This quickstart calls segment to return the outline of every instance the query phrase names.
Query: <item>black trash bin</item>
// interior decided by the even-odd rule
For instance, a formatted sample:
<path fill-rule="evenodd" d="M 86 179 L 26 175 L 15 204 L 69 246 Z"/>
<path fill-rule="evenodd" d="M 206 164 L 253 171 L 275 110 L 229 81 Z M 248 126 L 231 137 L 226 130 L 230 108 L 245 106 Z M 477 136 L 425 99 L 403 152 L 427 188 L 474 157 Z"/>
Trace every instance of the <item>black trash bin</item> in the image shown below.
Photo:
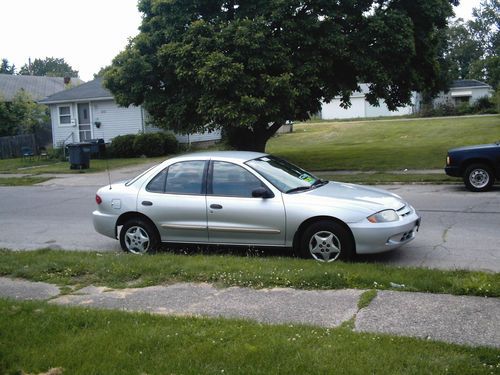
<path fill-rule="evenodd" d="M 88 169 L 90 164 L 91 143 L 82 142 L 78 143 L 68 144 L 67 146 L 69 154 L 70 169 Z"/>
<path fill-rule="evenodd" d="M 104 158 L 105 154 L 105 146 L 104 139 L 92 139 L 90 140 L 91 148 L 91 157 L 94 158 L 100 158 L 98 159 Z"/>

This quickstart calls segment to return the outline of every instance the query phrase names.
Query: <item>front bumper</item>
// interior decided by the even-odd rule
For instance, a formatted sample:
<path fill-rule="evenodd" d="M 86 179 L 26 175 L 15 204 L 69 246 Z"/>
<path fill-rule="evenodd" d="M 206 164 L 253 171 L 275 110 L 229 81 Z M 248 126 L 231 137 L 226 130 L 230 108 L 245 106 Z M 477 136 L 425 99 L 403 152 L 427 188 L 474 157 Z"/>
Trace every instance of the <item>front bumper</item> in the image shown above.
<path fill-rule="evenodd" d="M 421 223 L 421 218 L 415 210 L 410 214 L 395 222 L 374 224 L 366 221 L 349 225 L 354 236 L 356 247 L 356 253 L 361 254 L 367 254 L 378 253 L 392 250 L 398 248 L 414 239 Z"/>
<path fill-rule="evenodd" d="M 92 214 L 94 227 L 97 232 L 111 238 L 116 239 L 117 237 L 116 227 L 116 223 L 119 215 L 106 214 L 96 210 Z"/>
<path fill-rule="evenodd" d="M 457 177 L 461 177 L 461 174 L 459 168 L 455 166 L 446 166 L 445 168 L 445 172 L 448 176 Z"/>

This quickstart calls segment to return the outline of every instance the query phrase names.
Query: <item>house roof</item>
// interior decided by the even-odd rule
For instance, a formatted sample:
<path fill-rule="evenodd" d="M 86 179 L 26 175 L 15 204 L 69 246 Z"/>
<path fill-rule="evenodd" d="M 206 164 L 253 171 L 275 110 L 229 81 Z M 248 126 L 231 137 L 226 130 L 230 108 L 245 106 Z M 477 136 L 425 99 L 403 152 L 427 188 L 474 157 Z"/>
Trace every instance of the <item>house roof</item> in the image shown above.
<path fill-rule="evenodd" d="M 489 88 L 491 87 L 487 84 L 483 82 L 481 82 L 477 80 L 454 80 L 450 86 L 450 89 L 459 88 L 468 88 L 477 87 L 477 88 L 481 87 L 485 88 Z"/>
<path fill-rule="evenodd" d="M 21 89 L 30 94 L 34 100 L 39 100 L 55 93 L 65 90 L 67 86 L 64 82 L 64 77 L 59 77 L 37 76 L 20 75 L 0 74 L 0 95 L 3 101 L 10 102 Z M 71 78 L 71 84 L 81 84 L 83 81 L 78 78 Z"/>
<path fill-rule="evenodd" d="M 44 99 L 39 101 L 39 103 L 44 104 L 50 104 L 70 102 L 86 100 L 94 100 L 113 99 L 113 96 L 110 91 L 103 87 L 102 82 L 102 78 L 98 78 L 73 88 L 60 92 L 54 94 L 49 96 Z"/>

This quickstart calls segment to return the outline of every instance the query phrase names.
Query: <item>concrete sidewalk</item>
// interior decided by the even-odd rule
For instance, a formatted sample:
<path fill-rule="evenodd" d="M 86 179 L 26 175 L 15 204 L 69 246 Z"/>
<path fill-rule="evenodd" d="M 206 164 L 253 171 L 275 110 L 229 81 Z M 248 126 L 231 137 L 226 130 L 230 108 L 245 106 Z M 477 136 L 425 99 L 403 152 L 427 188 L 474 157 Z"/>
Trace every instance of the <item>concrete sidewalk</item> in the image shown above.
<path fill-rule="evenodd" d="M 500 299 L 389 291 L 380 291 L 367 307 L 359 310 L 357 306 L 363 290 L 346 289 L 342 290 L 310 291 L 280 288 L 259 290 L 235 287 L 219 289 L 209 284 L 181 283 L 167 286 L 127 289 L 113 289 L 90 286 L 68 295 L 59 295 L 59 289 L 53 285 L 5 278 L 0 278 L 0 296 L 20 300 L 47 300 L 51 303 L 61 305 L 148 312 L 153 314 L 219 317 L 246 319 L 269 324 L 305 324 L 323 327 L 336 327 L 354 318 L 355 331 L 408 336 L 457 344 L 500 348 Z"/>

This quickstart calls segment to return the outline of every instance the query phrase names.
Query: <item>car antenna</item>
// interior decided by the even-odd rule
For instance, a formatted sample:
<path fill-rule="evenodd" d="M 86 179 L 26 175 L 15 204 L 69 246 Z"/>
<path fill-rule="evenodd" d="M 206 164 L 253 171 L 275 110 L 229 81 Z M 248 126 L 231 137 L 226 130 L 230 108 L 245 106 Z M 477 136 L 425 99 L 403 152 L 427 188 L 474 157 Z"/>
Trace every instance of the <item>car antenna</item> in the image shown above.
<path fill-rule="evenodd" d="M 110 173 L 109 165 L 108 161 L 107 152 L 106 150 L 104 153 L 105 154 L 106 170 L 108 175 L 109 189 L 110 190 L 112 190 L 111 178 Z"/>

